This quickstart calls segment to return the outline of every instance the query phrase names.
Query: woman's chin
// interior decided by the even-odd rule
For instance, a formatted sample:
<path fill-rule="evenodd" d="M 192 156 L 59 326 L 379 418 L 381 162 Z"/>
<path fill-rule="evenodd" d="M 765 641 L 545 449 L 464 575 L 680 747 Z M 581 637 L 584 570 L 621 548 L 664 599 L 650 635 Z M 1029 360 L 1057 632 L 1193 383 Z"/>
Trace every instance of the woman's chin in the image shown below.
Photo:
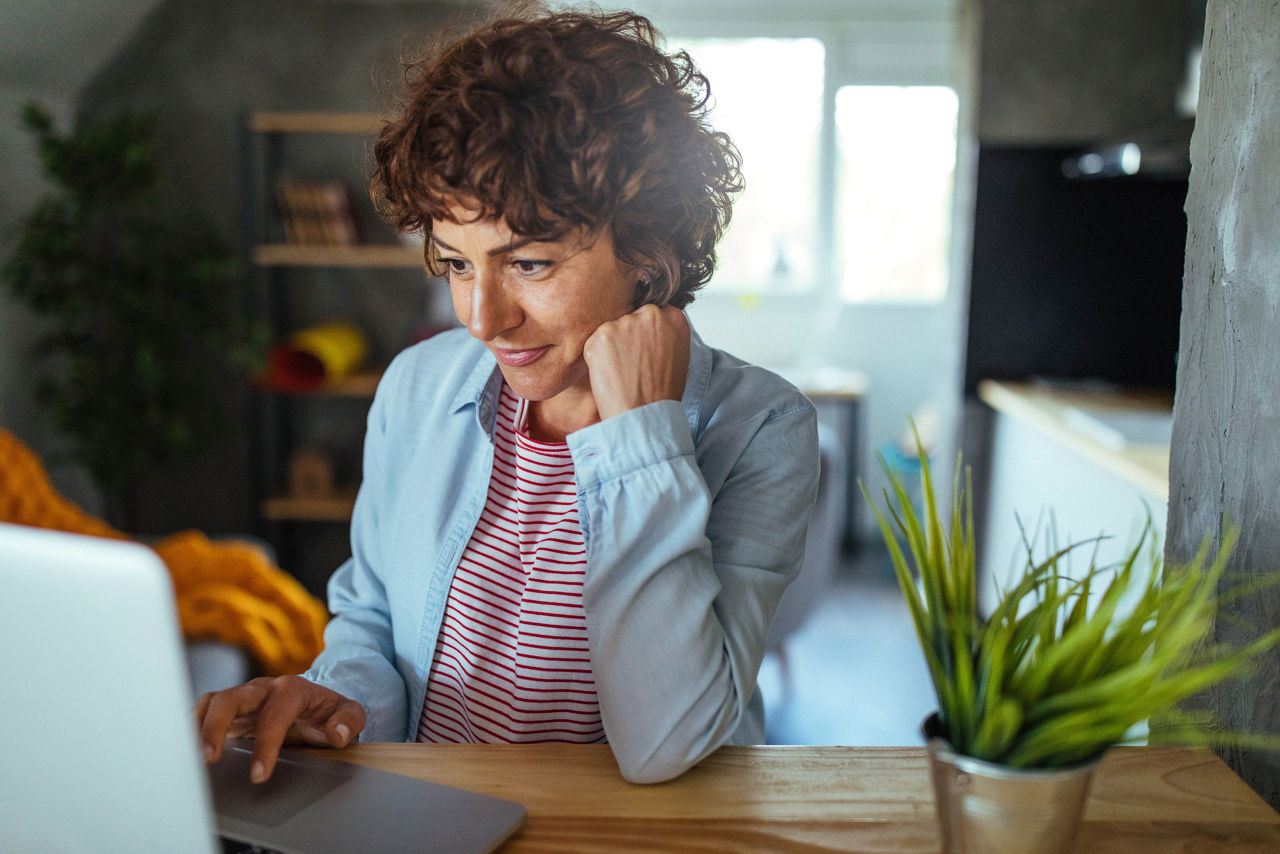
<path fill-rule="evenodd" d="M 514 367 L 500 364 L 500 369 L 507 384 L 517 396 L 532 402 L 541 402 L 550 400 L 570 391 L 590 395 L 590 381 L 584 365 L 582 371 L 547 370 L 551 366 L 533 365 L 525 367 Z"/>
<path fill-rule="evenodd" d="M 518 397 L 533 402 L 545 401 L 558 395 L 566 386 L 562 383 L 558 383 L 549 378 L 533 375 L 531 370 L 501 366 L 501 370 L 506 383 Z"/>

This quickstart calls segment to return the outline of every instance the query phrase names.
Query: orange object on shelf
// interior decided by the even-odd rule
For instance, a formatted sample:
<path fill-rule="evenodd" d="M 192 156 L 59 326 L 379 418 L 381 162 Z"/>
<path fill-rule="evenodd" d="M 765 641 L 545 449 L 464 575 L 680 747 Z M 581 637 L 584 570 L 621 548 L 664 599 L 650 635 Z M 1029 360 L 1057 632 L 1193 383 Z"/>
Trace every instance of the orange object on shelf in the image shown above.
<path fill-rule="evenodd" d="M 368 352 L 368 342 L 364 333 L 357 327 L 345 321 L 333 321 L 298 331 L 270 351 L 266 385 L 272 389 L 285 392 L 315 390 L 342 380 L 362 367 Z"/>
<path fill-rule="evenodd" d="M 196 530 L 171 535 L 154 547 L 171 572 L 180 624 L 187 640 L 212 639 L 247 648 L 267 675 L 294 674 L 306 669 L 323 648 L 323 630 L 328 618 L 327 608 L 295 579 L 274 564 L 260 549 L 241 541 L 214 542 Z M 55 491 L 39 459 L 17 437 L 0 427 L 0 521 L 112 539 L 132 539 L 127 535 L 84 511 Z"/>

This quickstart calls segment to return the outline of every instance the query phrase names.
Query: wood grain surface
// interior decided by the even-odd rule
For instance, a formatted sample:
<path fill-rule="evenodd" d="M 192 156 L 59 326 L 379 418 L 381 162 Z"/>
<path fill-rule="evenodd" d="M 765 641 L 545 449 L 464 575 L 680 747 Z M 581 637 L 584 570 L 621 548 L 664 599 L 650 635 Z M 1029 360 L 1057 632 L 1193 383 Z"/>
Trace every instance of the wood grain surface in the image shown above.
<path fill-rule="evenodd" d="M 644 787 L 623 781 L 607 746 L 370 744 L 313 753 L 513 800 L 526 805 L 526 826 L 501 850 L 507 852 L 715 851 L 720 852 L 801 852 L 816 851 L 937 852 L 940 847 L 924 748 L 792 747 L 725 747 L 674 781 Z M 1172 748 L 1121 748 L 1106 756 L 1094 781 L 1078 848 L 1088 852 L 1280 852 L 1280 817 L 1209 750 Z"/>

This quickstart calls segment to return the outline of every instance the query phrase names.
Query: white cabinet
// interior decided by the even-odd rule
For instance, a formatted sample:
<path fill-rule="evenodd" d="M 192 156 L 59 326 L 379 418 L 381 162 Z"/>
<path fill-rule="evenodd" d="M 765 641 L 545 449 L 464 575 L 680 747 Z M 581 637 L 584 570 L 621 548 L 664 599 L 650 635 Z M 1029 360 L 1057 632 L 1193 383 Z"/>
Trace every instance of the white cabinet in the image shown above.
<path fill-rule="evenodd" d="M 1040 527 L 1036 555 L 1045 555 L 1044 531 L 1053 525 L 1059 546 L 1107 535 L 1097 546 L 1099 564 L 1119 561 L 1130 552 L 1148 518 L 1162 548 L 1167 514 L 1168 477 L 1168 443 L 1162 433 L 1171 422 L 1172 402 L 1156 395 L 1134 395 L 1115 390 L 1065 389 L 1041 385 L 985 382 L 979 389 L 980 397 L 994 410 L 985 478 L 985 508 L 979 540 L 979 603 L 985 613 L 990 610 L 997 584 L 1006 586 L 1011 575 L 1025 567 L 1019 516 L 1030 536 Z M 1079 548 L 1071 558 L 1068 575 L 1086 570 L 1094 549 L 1092 544 Z"/>

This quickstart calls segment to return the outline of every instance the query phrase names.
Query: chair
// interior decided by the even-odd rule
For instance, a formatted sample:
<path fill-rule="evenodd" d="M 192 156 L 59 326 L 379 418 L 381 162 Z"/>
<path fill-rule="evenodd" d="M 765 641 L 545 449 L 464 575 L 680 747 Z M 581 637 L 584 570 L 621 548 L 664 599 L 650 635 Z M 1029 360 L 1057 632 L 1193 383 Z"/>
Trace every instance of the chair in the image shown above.
<path fill-rule="evenodd" d="M 811 515 L 805 543 L 805 554 L 800 572 L 785 592 L 770 628 L 766 644 L 766 653 L 773 653 L 778 660 L 784 695 L 788 693 L 790 677 L 786 643 L 810 618 L 829 590 L 840 562 L 840 548 L 847 517 L 847 472 L 846 453 L 836 431 L 819 422 L 818 433 L 820 468 L 817 499 Z"/>
<path fill-rule="evenodd" d="M 192 676 L 197 688 L 236 678 L 248 653 L 261 672 L 270 675 L 302 672 L 323 647 L 323 631 L 328 615 L 324 603 L 312 596 L 298 581 L 274 564 L 273 556 L 257 544 L 243 539 L 213 541 L 199 531 L 182 531 L 151 545 L 171 572 L 180 626 L 188 642 L 219 642 L 233 649 L 208 646 L 193 647 Z M 129 535 L 92 516 L 56 492 L 36 455 L 13 434 L 0 427 L 0 521 L 112 539 L 132 539 Z"/>

